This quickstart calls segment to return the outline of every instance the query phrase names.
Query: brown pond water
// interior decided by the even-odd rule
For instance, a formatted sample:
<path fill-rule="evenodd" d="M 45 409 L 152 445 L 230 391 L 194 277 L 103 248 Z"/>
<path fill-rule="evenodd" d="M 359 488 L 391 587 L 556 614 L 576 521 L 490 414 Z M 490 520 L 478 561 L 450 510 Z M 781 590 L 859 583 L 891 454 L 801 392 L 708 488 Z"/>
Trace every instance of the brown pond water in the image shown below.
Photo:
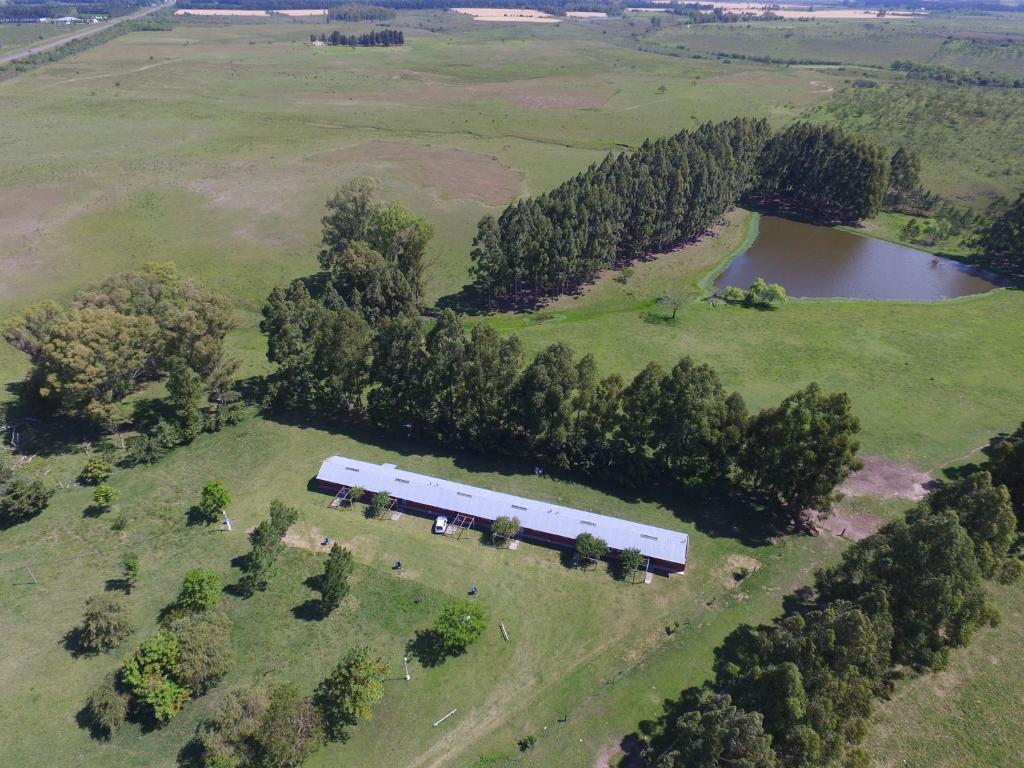
<path fill-rule="evenodd" d="M 812 225 L 771 216 L 761 216 L 758 236 L 748 250 L 737 257 L 714 284 L 719 288 L 731 285 L 746 288 L 757 277 L 782 285 L 791 297 L 834 297 L 894 300 L 933 300 L 982 293 L 997 287 L 996 278 L 956 262 L 910 248 L 828 227 Z"/>

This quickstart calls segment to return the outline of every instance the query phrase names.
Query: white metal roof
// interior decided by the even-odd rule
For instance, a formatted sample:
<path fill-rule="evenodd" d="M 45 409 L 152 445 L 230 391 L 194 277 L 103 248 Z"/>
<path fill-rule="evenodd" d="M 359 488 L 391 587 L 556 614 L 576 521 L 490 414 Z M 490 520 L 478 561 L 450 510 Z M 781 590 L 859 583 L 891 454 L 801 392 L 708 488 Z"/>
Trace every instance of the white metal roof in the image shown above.
<path fill-rule="evenodd" d="M 605 540 L 612 549 L 620 550 L 631 547 L 639 549 L 645 556 L 681 565 L 686 563 L 688 536 L 684 533 L 499 492 L 402 470 L 391 464 L 375 464 L 333 455 L 324 460 L 317 475 L 318 480 L 337 485 L 358 486 L 372 493 L 384 491 L 395 498 L 492 521 L 500 516 L 517 517 L 524 528 L 573 539 L 585 531 Z"/>

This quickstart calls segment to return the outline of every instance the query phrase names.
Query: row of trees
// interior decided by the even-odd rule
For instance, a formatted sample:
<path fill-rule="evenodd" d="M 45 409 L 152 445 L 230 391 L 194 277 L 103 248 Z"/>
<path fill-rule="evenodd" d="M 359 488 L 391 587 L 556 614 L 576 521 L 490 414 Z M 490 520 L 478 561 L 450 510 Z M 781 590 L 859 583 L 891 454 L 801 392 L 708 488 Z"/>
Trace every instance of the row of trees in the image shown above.
<path fill-rule="evenodd" d="M 979 256 L 990 265 L 1019 277 L 1024 275 L 1024 192 L 1014 202 L 1007 205 L 982 226 L 976 236 L 974 243 Z"/>
<path fill-rule="evenodd" d="M 395 18 L 397 14 L 393 9 L 385 6 L 352 2 L 348 2 L 330 8 L 328 12 L 328 18 L 333 21 L 355 22 L 360 21 L 385 21 Z"/>
<path fill-rule="evenodd" d="M 1006 486 L 994 484 L 989 471 L 981 471 L 935 490 L 903 520 L 894 522 L 847 550 L 839 564 L 816 574 L 814 588 L 797 593 L 787 604 L 787 611 L 768 625 L 739 627 L 716 652 L 715 680 L 685 693 L 666 716 L 649 752 L 662 768 L 704 768 L 738 764 L 754 768 L 815 768 L 832 765 L 862 766 L 868 759 L 855 745 L 863 738 L 875 699 L 889 695 L 899 669 L 938 670 L 946 665 L 951 649 L 966 645 L 978 629 L 999 618 L 984 590 L 984 580 L 1014 581 L 1023 569 L 1015 554 L 1019 529 Z"/>
<path fill-rule="evenodd" d="M 888 161 L 880 148 L 837 128 L 798 123 L 774 135 L 765 121 L 739 118 L 643 143 L 636 151 L 608 157 L 546 194 L 513 202 L 497 219 L 489 215 L 480 220 L 472 254 L 472 275 L 477 289 L 490 300 L 557 295 L 592 279 L 599 271 L 643 257 L 699 236 L 741 197 L 827 221 L 852 222 L 877 213 L 887 187 Z"/>
<path fill-rule="evenodd" d="M 327 35 L 321 32 L 318 39 L 315 33 L 310 34 L 310 42 L 318 41 L 333 46 L 370 47 L 382 47 L 399 46 L 404 44 L 404 33 L 400 30 L 383 29 L 385 30 L 374 30 L 369 33 L 358 35 L 345 35 L 336 30 Z"/>
<path fill-rule="evenodd" d="M 892 70 L 906 72 L 908 77 L 938 80 L 959 85 L 973 85 L 986 87 L 1009 88 L 1024 88 L 1024 78 L 1010 76 L 997 73 L 965 69 L 957 69 L 945 66 L 908 60 L 896 60 L 891 65 Z"/>
<path fill-rule="evenodd" d="M 628 383 L 616 374 L 601 379 L 592 354 L 579 357 L 565 344 L 551 345 L 526 365 L 518 337 L 502 337 L 482 323 L 467 334 L 459 318 L 447 309 L 427 334 L 419 318 L 403 317 L 384 321 L 376 335 L 358 311 L 346 308 L 330 311 L 297 281 L 287 293 L 275 291 L 264 313 L 267 318 L 289 318 L 289 322 L 264 322 L 270 339 L 270 359 L 278 364 L 275 392 L 278 406 L 312 412 L 328 418 L 365 411 L 381 429 L 416 433 L 455 446 L 506 454 L 590 474 L 614 473 L 624 482 L 638 485 L 667 481 L 692 486 L 739 482 L 762 491 L 768 498 L 797 509 L 827 504 L 832 489 L 856 467 L 858 423 L 844 394 L 826 394 L 814 384 L 786 399 L 781 405 L 751 416 L 739 394 L 726 392 L 715 370 L 684 357 L 669 372 L 652 362 Z"/>

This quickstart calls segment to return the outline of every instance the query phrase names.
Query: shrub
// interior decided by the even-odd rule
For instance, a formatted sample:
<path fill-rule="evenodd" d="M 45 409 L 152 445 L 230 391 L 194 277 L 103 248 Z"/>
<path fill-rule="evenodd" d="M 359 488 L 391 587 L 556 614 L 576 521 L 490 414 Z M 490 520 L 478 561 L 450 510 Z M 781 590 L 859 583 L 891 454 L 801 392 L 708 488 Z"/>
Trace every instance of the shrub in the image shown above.
<path fill-rule="evenodd" d="M 633 574 L 644 565 L 645 558 L 639 549 L 630 547 L 623 550 L 621 554 L 621 561 L 623 576 L 627 576 Z"/>
<path fill-rule="evenodd" d="M 46 507 L 55 490 L 39 480 L 29 480 L 0 464 L 0 530 L 26 521 L 40 514 Z"/>
<path fill-rule="evenodd" d="M 107 651 L 120 645 L 133 631 L 123 599 L 114 594 L 104 594 L 91 597 L 86 601 L 82 624 L 79 630 L 80 645 L 87 651 L 95 653 Z"/>
<path fill-rule="evenodd" d="M 93 691 L 86 703 L 85 710 L 88 723 L 95 736 L 105 739 L 110 739 L 124 721 L 127 709 L 127 697 L 117 690 L 116 673 L 111 673 L 105 677 L 101 684 Z"/>
<path fill-rule="evenodd" d="M 94 490 L 92 499 L 94 508 L 101 512 L 106 512 L 110 510 L 118 495 L 116 489 L 105 483 L 97 486 Z"/>
<path fill-rule="evenodd" d="M 354 568 L 354 564 L 351 552 L 335 543 L 328 556 L 320 583 L 321 601 L 321 610 L 324 616 L 328 615 L 335 609 L 349 592 L 348 580 Z"/>
<path fill-rule="evenodd" d="M 368 516 L 376 518 L 383 518 L 390 512 L 391 498 L 388 493 L 382 491 L 372 496 L 368 509 Z"/>
<path fill-rule="evenodd" d="M 106 481 L 111 475 L 114 468 L 112 462 L 104 456 L 97 454 L 90 456 L 80 473 L 78 478 L 80 482 L 86 485 L 97 485 Z"/>

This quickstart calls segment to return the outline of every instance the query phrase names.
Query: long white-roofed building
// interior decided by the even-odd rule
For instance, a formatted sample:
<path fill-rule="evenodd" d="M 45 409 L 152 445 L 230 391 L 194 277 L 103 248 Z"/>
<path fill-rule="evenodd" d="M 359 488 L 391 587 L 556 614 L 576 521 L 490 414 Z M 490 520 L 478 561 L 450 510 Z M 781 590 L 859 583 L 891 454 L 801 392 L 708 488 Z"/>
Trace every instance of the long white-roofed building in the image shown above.
<path fill-rule="evenodd" d="M 688 537 L 685 533 L 499 492 L 403 470 L 392 464 L 375 464 L 333 455 L 324 460 L 315 479 L 324 491 L 343 493 L 357 487 L 369 495 L 385 492 L 406 511 L 459 516 L 475 528 L 488 528 L 498 516 L 515 517 L 521 522 L 523 538 L 569 547 L 573 546 L 577 536 L 586 532 L 606 541 L 613 555 L 627 548 L 637 548 L 649 561 L 651 569 L 671 574 L 685 572 L 688 552 Z"/>

